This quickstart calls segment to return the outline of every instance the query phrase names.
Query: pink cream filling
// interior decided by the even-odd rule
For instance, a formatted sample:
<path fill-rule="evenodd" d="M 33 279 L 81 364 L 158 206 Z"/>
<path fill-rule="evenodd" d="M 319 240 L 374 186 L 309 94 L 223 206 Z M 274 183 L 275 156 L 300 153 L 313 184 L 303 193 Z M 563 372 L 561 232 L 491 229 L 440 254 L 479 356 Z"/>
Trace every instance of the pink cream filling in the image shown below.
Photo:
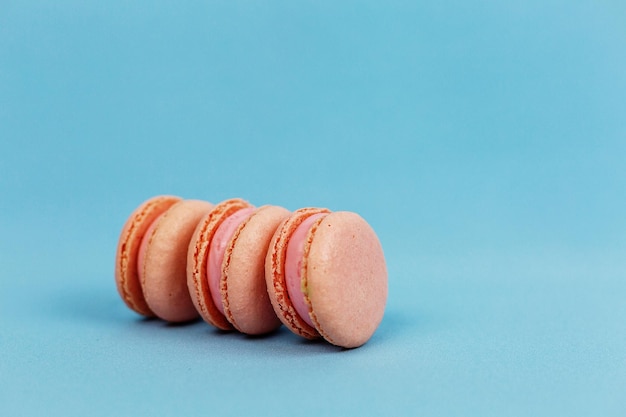
<path fill-rule="evenodd" d="M 230 240 L 238 227 L 255 209 L 254 207 L 248 207 L 237 211 L 224 220 L 217 229 L 210 243 L 207 265 L 207 276 L 209 287 L 214 304 L 222 314 L 225 314 L 220 290 L 221 272 L 226 248 Z"/>
<path fill-rule="evenodd" d="M 328 213 L 319 213 L 306 218 L 296 229 L 293 233 L 288 242 L 285 263 L 285 278 L 289 297 L 298 315 L 308 324 L 312 327 L 315 327 L 309 315 L 309 310 L 302 287 L 302 279 L 301 272 L 303 260 L 304 250 L 307 234 L 314 222 Z"/>
<path fill-rule="evenodd" d="M 145 256 L 149 240 L 152 233 L 158 221 L 163 215 L 165 213 L 162 213 L 155 218 L 148 228 L 142 239 L 138 253 L 137 262 L 137 268 L 138 276 L 141 282 L 143 282 L 144 266 L 145 260 Z"/>

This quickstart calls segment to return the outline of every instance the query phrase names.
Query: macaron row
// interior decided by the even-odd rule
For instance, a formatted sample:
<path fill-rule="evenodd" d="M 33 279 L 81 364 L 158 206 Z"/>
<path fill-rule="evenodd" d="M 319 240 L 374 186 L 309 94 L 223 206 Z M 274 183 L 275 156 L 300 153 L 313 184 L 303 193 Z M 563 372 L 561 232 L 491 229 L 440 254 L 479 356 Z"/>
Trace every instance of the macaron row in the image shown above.
<path fill-rule="evenodd" d="M 156 196 L 144 202 L 130 215 L 121 231 L 116 254 L 115 277 L 119 294 L 129 308 L 144 316 L 154 316 L 170 322 L 184 322 L 200 318 L 221 330 L 234 330 L 253 335 L 271 332 L 283 324 L 293 332 L 309 339 L 322 338 L 335 345 L 349 348 L 360 346 L 370 338 L 382 320 L 387 296 L 387 272 L 382 248 L 374 231 L 362 217 L 353 212 L 334 212 L 319 208 L 304 208 L 291 212 L 284 208 L 270 205 L 255 207 L 241 199 L 230 199 L 215 205 L 205 201 L 183 199 L 173 196 Z"/>

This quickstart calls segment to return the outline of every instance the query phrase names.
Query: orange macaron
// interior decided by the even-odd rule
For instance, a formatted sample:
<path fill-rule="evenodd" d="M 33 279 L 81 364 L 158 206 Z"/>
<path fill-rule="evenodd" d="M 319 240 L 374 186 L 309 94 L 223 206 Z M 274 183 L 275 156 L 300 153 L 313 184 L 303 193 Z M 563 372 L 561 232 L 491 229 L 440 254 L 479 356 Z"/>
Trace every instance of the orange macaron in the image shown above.
<path fill-rule="evenodd" d="M 130 309 L 144 316 L 154 316 L 154 312 L 150 308 L 146 302 L 139 275 L 138 256 L 143 238 L 148 230 L 155 220 L 173 205 L 182 200 L 179 196 L 156 196 L 144 202 L 131 214 L 122 228 L 117 247 L 115 265 L 115 278 L 118 291 L 122 299 Z"/>
<path fill-rule="evenodd" d="M 204 201 L 196 200 L 183 200 L 177 197 L 159 196 L 144 202 L 128 219 L 122 231 L 118 245 L 116 261 L 116 280 L 118 289 L 122 298 L 130 308 L 139 313 L 148 316 L 154 315 L 169 322 L 184 322 L 199 317 L 186 286 L 186 255 L 191 237 L 201 217 L 211 210 L 212 204 Z"/>
<path fill-rule="evenodd" d="M 294 212 L 280 224 L 272 238 L 266 255 L 265 268 L 266 285 L 272 305 L 279 319 L 293 332 L 309 339 L 322 337 L 330 343 L 347 348 L 359 347 L 370 339 L 382 320 L 388 293 L 386 264 L 382 248 L 377 235 L 365 220 L 356 213 L 348 212 L 331 212 L 325 209 L 305 208 Z"/>
<path fill-rule="evenodd" d="M 265 258 L 270 241 L 278 225 L 289 215 L 289 211 L 281 207 L 268 205 L 257 208 L 242 199 L 231 199 L 218 204 L 203 217 L 199 221 L 191 238 L 187 255 L 187 284 L 189 293 L 196 309 L 204 320 L 222 330 L 236 329 L 243 333 L 255 335 L 269 332 L 279 327 L 281 323 L 274 313 L 265 285 Z"/>

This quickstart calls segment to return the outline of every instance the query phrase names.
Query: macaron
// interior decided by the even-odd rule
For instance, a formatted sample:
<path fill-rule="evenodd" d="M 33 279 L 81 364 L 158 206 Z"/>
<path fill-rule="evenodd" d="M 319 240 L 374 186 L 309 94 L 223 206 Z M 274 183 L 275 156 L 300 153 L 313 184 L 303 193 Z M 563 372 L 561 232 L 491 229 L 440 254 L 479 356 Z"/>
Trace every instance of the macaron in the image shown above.
<path fill-rule="evenodd" d="M 173 196 L 156 196 L 142 203 L 129 217 L 122 230 L 117 247 L 115 274 L 118 292 L 129 308 L 145 316 L 155 316 L 171 322 L 183 322 L 199 317 L 188 294 L 186 283 L 186 255 L 190 239 L 200 218 L 214 206 L 210 203 L 197 200 L 186 200 Z"/>
<path fill-rule="evenodd" d="M 154 312 L 150 308 L 146 302 L 139 276 L 138 265 L 138 256 L 143 238 L 148 230 L 155 220 L 172 206 L 181 200 L 181 197 L 163 195 L 154 197 L 144 202 L 129 216 L 122 229 L 117 246 L 115 265 L 115 279 L 119 295 L 128 307 L 139 314 L 146 316 L 154 316 Z"/>
<path fill-rule="evenodd" d="M 266 333 L 276 329 L 281 323 L 274 312 L 266 287 L 265 274 L 265 259 L 270 241 L 277 227 L 289 214 L 289 210 L 276 206 L 264 206 L 257 208 L 242 199 L 231 199 L 218 204 L 199 221 L 190 242 L 187 255 L 187 282 L 188 290 L 195 308 L 205 321 L 222 330 L 237 330 L 244 333 L 254 335 Z"/>
<path fill-rule="evenodd" d="M 352 348 L 360 346 L 370 339 L 382 320 L 388 293 L 386 264 L 381 244 L 375 232 L 361 216 L 352 212 L 331 212 L 327 209 L 305 208 L 294 212 L 279 225 L 272 238 L 266 255 L 265 268 L 266 284 L 271 303 L 278 317 L 291 331 L 308 339 L 322 338 L 338 347 Z"/>

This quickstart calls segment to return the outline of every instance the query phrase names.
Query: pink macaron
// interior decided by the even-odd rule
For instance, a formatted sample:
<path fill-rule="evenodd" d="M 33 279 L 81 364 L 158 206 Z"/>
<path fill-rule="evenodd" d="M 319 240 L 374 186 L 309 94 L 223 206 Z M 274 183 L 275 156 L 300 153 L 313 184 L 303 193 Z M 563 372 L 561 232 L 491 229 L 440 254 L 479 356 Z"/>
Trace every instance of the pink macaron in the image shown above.
<path fill-rule="evenodd" d="M 153 315 L 170 322 L 182 322 L 196 319 L 198 315 L 188 291 L 186 281 L 186 256 L 191 237 L 200 219 L 214 206 L 210 203 L 198 200 L 183 200 L 177 197 L 161 196 L 149 200 L 141 205 L 129 218 L 122 231 L 118 245 L 116 264 L 116 279 L 120 294 L 128 306 L 142 315 Z"/>
<path fill-rule="evenodd" d="M 377 235 L 365 220 L 356 213 L 348 212 L 331 212 L 325 209 L 307 208 L 295 211 L 279 225 L 270 243 L 265 262 L 266 285 L 272 305 L 279 319 L 293 332 L 309 339 L 322 337 L 330 343 L 347 348 L 359 347 L 370 339 L 382 320 L 388 292 L 386 266 L 383 251 Z"/>
<path fill-rule="evenodd" d="M 270 241 L 278 225 L 289 215 L 289 211 L 281 207 L 273 206 L 254 207 L 246 201 L 239 199 L 231 199 L 218 204 L 203 217 L 199 221 L 190 242 L 187 255 L 187 284 L 194 306 L 204 320 L 222 330 L 236 329 L 243 333 L 255 335 L 269 332 L 277 328 L 281 323 L 274 313 L 265 285 L 265 258 Z"/>

